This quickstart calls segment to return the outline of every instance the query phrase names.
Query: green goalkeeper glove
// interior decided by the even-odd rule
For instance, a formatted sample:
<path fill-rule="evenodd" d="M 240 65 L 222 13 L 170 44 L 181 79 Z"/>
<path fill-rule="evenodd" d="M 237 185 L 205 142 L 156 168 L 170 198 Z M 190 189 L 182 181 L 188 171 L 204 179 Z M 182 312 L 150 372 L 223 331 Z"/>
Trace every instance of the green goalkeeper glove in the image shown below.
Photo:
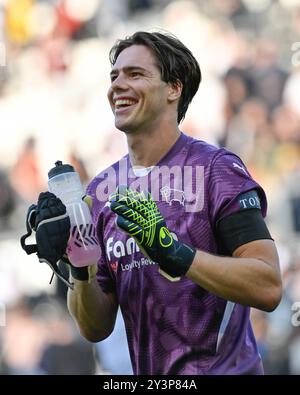
<path fill-rule="evenodd" d="M 196 251 L 195 249 L 181 242 L 174 239 L 166 225 L 165 221 L 150 193 L 146 192 L 139 193 L 124 186 L 119 186 L 114 194 L 110 198 L 110 207 L 117 215 L 117 224 L 121 229 L 134 238 L 144 254 L 159 265 L 161 274 L 172 281 L 177 281 L 181 276 L 185 275 L 193 261 Z"/>

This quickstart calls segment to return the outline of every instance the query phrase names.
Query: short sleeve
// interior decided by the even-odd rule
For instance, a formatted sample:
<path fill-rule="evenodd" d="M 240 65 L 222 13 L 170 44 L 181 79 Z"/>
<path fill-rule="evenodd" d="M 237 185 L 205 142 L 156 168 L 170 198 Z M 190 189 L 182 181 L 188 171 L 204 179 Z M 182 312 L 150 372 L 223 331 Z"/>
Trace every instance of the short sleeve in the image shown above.
<path fill-rule="evenodd" d="M 101 288 L 105 293 L 114 292 L 116 288 L 114 279 L 112 277 L 110 272 L 108 268 L 108 265 L 105 259 L 101 257 L 98 262 L 98 265 L 97 280 Z"/>
<path fill-rule="evenodd" d="M 208 200 L 211 223 L 214 228 L 216 223 L 221 219 L 240 210 L 239 196 L 244 193 L 251 190 L 256 190 L 259 198 L 262 214 L 264 217 L 266 215 L 267 207 L 266 195 L 261 186 L 254 180 L 252 178 L 242 160 L 237 156 L 225 150 L 221 150 L 221 154 L 218 154 L 214 159 L 211 164 L 208 187 Z"/>

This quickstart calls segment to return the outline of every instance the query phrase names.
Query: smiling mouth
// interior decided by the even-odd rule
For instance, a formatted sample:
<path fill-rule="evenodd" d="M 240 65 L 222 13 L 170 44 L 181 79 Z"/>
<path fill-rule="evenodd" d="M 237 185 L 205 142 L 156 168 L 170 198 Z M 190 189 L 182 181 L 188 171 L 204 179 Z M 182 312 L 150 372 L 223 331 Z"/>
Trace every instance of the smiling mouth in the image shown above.
<path fill-rule="evenodd" d="M 137 104 L 137 101 L 135 101 L 127 99 L 119 99 L 121 100 L 116 100 L 114 104 L 115 106 L 115 111 L 122 111 L 127 109 L 136 104 Z"/>

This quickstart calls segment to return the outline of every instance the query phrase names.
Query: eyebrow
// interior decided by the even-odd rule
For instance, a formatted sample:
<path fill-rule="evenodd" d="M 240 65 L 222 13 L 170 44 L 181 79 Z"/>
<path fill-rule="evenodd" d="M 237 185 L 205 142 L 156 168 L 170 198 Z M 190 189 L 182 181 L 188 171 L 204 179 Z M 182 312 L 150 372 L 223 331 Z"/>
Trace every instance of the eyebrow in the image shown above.
<path fill-rule="evenodd" d="M 147 72 L 148 71 L 144 68 L 139 66 L 127 66 L 123 68 L 124 73 L 132 71 L 137 70 L 145 72 Z M 117 69 L 113 69 L 110 73 L 110 76 L 115 76 L 113 75 L 119 74 L 117 73 L 121 70 Z"/>

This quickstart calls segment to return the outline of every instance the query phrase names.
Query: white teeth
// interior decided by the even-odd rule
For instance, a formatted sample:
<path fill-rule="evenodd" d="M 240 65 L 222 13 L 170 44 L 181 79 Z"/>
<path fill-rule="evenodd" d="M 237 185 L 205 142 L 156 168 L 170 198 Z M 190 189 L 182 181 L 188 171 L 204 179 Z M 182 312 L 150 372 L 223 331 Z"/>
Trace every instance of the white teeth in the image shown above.
<path fill-rule="evenodd" d="M 128 105 L 136 104 L 135 103 L 135 102 L 131 100 L 125 99 L 120 99 L 115 101 L 115 106 Z"/>

